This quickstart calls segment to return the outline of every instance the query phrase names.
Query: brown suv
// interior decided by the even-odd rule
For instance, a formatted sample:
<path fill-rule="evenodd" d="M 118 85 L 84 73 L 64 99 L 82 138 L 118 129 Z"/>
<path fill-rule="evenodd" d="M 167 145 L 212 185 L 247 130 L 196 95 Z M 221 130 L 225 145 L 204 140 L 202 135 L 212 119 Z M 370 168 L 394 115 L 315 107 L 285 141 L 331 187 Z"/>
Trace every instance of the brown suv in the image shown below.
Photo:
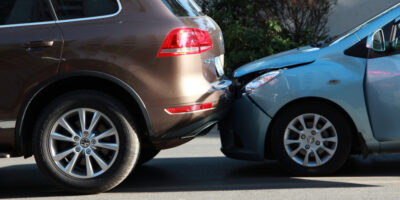
<path fill-rule="evenodd" d="M 3 0 L 0 3 L 0 85 L 0 151 L 5 155 L 30 157 L 34 155 L 38 166 L 47 177 L 69 191 L 80 193 L 95 193 L 109 190 L 126 178 L 136 164 L 141 164 L 153 158 L 160 150 L 183 144 L 198 135 L 207 132 L 225 112 L 229 101 L 227 87 L 232 83 L 223 77 L 224 48 L 221 30 L 212 19 L 202 14 L 197 4 L 189 0 Z"/>

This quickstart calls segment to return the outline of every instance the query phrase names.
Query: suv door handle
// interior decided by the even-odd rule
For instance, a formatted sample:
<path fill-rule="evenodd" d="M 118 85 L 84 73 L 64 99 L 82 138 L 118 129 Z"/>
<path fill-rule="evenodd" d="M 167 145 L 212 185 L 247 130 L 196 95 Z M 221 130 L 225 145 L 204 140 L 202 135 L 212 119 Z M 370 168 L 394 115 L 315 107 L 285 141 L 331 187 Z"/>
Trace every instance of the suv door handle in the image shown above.
<path fill-rule="evenodd" d="M 51 47 L 54 45 L 54 41 L 32 41 L 27 45 L 28 47 L 26 49 L 27 52 L 38 51 L 40 51 L 44 49 L 44 48 Z"/>

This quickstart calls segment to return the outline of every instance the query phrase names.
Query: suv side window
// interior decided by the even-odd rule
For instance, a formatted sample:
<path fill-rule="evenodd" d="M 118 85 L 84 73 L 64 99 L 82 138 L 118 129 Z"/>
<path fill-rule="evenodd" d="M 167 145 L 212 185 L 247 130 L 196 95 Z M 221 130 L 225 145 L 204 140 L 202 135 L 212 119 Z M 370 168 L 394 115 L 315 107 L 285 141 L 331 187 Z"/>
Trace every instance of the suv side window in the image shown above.
<path fill-rule="evenodd" d="M 54 7 L 59 20 L 63 20 L 72 19 L 92 17 L 107 15 L 116 13 L 119 9 L 119 6 L 117 0 L 51 0 Z"/>
<path fill-rule="evenodd" d="M 52 16 L 50 10 L 46 1 L 40 0 L 0 0 L 0 25 L 8 25 L 15 24 L 28 23 L 48 21 L 53 21 Z"/>

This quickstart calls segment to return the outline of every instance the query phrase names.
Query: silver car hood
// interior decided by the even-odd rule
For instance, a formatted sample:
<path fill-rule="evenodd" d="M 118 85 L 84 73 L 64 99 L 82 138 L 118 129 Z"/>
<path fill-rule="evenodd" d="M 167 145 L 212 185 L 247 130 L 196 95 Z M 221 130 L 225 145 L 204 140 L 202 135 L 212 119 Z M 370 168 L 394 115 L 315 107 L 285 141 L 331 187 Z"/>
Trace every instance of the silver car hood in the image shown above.
<path fill-rule="evenodd" d="M 260 59 L 247 64 L 237 69 L 234 73 L 234 78 L 238 78 L 251 73 L 263 70 L 274 69 L 278 69 L 287 67 L 300 65 L 313 62 L 315 61 L 320 52 L 320 48 L 314 48 L 310 46 L 305 46 L 307 47 L 303 47 L 283 52 Z"/>

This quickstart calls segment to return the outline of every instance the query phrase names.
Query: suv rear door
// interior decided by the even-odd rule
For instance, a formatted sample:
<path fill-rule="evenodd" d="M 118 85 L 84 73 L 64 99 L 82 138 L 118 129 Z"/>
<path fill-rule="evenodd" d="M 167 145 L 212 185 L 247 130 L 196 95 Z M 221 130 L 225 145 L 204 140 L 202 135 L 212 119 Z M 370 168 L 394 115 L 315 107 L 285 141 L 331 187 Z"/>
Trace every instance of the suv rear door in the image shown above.
<path fill-rule="evenodd" d="M 3 121 L 12 122 L 16 119 L 18 110 L 24 99 L 33 87 L 57 73 L 61 55 L 62 43 L 62 35 L 60 29 L 57 27 L 47 0 L 1 0 L 0 3 L 0 98 L 0 135 L 4 128 L 14 128 L 8 122 L 6 127 L 2 126 Z M 1 144 L 10 142 L 0 139 L 0 146 L 5 147 Z"/>

